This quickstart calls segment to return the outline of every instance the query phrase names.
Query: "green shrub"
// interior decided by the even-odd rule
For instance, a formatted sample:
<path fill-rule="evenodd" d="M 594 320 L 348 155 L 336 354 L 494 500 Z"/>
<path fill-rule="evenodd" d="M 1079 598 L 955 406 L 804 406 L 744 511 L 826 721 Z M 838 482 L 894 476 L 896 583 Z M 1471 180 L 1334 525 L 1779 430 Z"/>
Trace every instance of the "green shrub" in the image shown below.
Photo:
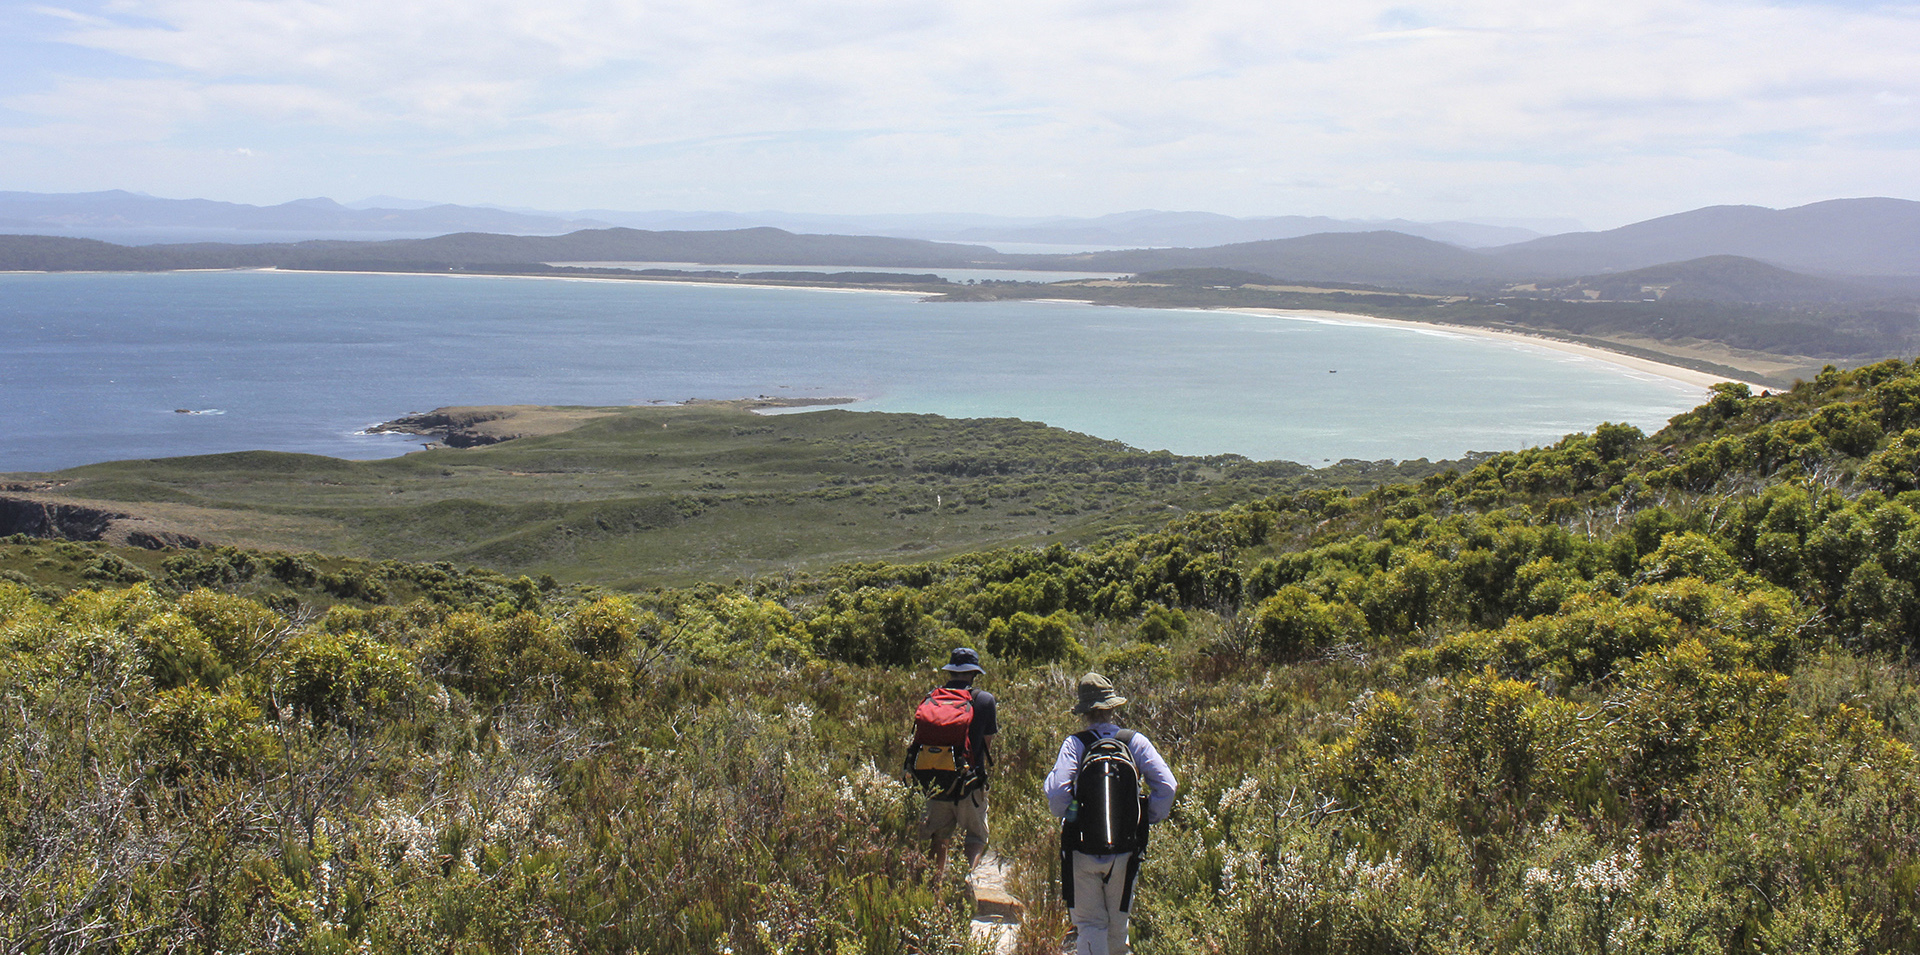
<path fill-rule="evenodd" d="M 1920 429 L 1909 429 L 1901 433 L 1882 449 L 1872 454 L 1859 471 L 1860 479 L 1872 486 L 1891 492 L 1896 492 L 1920 489 Z"/>
<path fill-rule="evenodd" d="M 249 668 L 269 649 L 287 627 L 286 619 L 250 599 L 203 589 L 180 596 L 174 608 L 206 637 L 228 665 L 237 669 Z"/>
<path fill-rule="evenodd" d="M 1129 684 L 1154 685 L 1168 682 L 1178 677 L 1178 666 L 1172 653 L 1160 646 L 1147 643 L 1130 643 L 1111 650 L 1101 656 L 1095 665 L 1097 670 L 1113 679 Z"/>
<path fill-rule="evenodd" d="M 1157 604 L 1149 606 L 1143 615 L 1136 633 L 1137 638 L 1148 643 L 1163 644 L 1186 635 L 1190 628 L 1190 620 L 1184 612 Z"/>
<path fill-rule="evenodd" d="M 1740 570 L 1738 562 L 1710 538 L 1694 531 L 1665 535 L 1655 551 L 1641 558 L 1635 577 L 1636 582 L 1668 581 L 1683 577 L 1692 577 L 1712 582 L 1726 579 Z"/>
<path fill-rule="evenodd" d="M 276 738 L 262 722 L 262 711 L 251 701 L 237 695 L 214 692 L 203 686 L 188 684 L 159 691 L 142 717 L 136 743 L 142 753 L 155 761 L 161 774 L 174 777 L 190 771 L 220 774 L 243 773 L 272 751 Z"/>
<path fill-rule="evenodd" d="M 989 624 L 985 636 L 986 652 L 997 658 L 1028 664 L 1066 662 L 1084 657 L 1084 650 L 1073 636 L 1073 618 L 1063 610 L 1043 617 L 1020 611 L 1007 618 L 997 618 Z"/>
<path fill-rule="evenodd" d="M 194 685 L 216 690 L 233 670 L 222 658 L 213 645 L 184 614 L 169 611 L 144 620 L 134 626 L 133 631 L 144 660 L 145 671 L 157 687 L 165 689 Z"/>
<path fill-rule="evenodd" d="M 828 595 L 821 609 L 806 624 L 813 644 L 825 658 L 860 665 L 906 665 L 921 657 L 924 648 L 934 636 L 934 620 L 925 612 L 926 598 L 904 587 L 894 587 L 883 590 L 867 587 L 850 592 L 836 591 Z"/>
<path fill-rule="evenodd" d="M 494 620 L 484 615 L 469 611 L 460 611 L 451 614 L 431 629 L 419 647 L 422 665 L 433 678 L 473 699 L 487 703 L 498 702 L 516 675 L 509 667 Z"/>
<path fill-rule="evenodd" d="M 106 553 L 98 556 L 82 570 L 81 577 L 86 580 L 114 583 L 135 583 L 149 581 L 153 577 L 148 572 L 118 555 Z"/>
<path fill-rule="evenodd" d="M 349 725 L 364 724 L 406 711 L 421 695 L 416 669 L 403 651 L 356 633 L 339 634 L 307 633 L 293 638 L 280 650 L 273 662 L 272 686 L 276 700 L 319 725 L 338 724 Z"/>
<path fill-rule="evenodd" d="M 1328 602 L 1298 586 L 1287 585 L 1261 603 L 1254 614 L 1254 628 L 1260 649 L 1278 659 L 1295 660 L 1309 656 L 1336 644 L 1363 638 L 1367 632 L 1366 618 L 1353 606 L 1344 602 Z"/>
<path fill-rule="evenodd" d="M 11 628 L 43 619 L 47 616 L 46 606 L 36 598 L 31 588 L 25 584 L 6 580 L 0 580 L 0 627 Z"/>
<path fill-rule="evenodd" d="M 609 659 L 624 656 L 630 649 L 640 630 L 633 602 L 627 598 L 609 596 L 577 608 L 569 615 L 568 622 L 573 647 L 585 656 L 594 659 Z"/>
<path fill-rule="evenodd" d="M 667 629 L 667 641 L 691 662 L 702 665 L 741 666 L 791 666 L 814 656 L 811 636 L 788 609 L 775 602 L 729 592 L 712 599 L 680 608 L 680 615 Z"/>

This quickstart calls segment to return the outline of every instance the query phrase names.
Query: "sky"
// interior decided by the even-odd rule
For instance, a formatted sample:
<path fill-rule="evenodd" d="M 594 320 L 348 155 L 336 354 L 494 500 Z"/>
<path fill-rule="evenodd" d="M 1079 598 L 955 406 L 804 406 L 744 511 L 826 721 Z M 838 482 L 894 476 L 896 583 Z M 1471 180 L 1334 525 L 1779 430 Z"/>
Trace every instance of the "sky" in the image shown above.
<path fill-rule="evenodd" d="M 160 196 L 271 204 L 314 195 L 349 201 L 375 195 L 556 210 L 578 209 L 1093 215 L 1143 208 L 1425 220 L 1572 217 L 1598 229 L 1711 204 L 1744 203 L 1780 208 L 1845 196 L 1920 198 L 1920 1 L 1466 0 L 1435 3 L 1313 0 L 840 0 L 51 0 L 0 0 L 0 190 L 71 192 L 121 188 Z"/>

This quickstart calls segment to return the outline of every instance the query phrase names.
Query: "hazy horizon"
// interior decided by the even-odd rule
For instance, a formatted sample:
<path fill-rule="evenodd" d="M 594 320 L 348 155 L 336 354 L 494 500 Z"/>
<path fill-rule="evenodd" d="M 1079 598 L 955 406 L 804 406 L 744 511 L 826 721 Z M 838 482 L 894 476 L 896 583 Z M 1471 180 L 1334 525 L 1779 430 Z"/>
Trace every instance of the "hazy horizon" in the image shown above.
<path fill-rule="evenodd" d="M 941 209 L 899 212 L 870 212 L 861 210 L 801 211 L 782 209 L 613 209 L 609 208 L 551 209 L 492 202 L 466 203 L 385 195 L 343 201 L 337 196 L 301 195 L 276 201 L 248 202 L 215 195 L 156 195 L 146 191 L 113 187 L 96 190 L 56 193 L 0 188 L 0 197 L 10 193 L 43 196 L 86 196 L 120 192 L 147 199 L 170 201 L 209 201 L 263 208 L 329 201 L 354 211 L 381 210 L 415 211 L 443 206 L 497 210 L 526 215 L 589 219 L 604 215 L 696 219 L 700 218 L 859 220 L 929 228 L 939 225 L 957 229 L 968 227 L 1022 227 L 1060 223 L 1084 223 L 1140 216 L 1221 216 L 1246 222 L 1283 218 L 1323 218 L 1345 223 L 1362 222 L 1377 223 L 1412 222 L 1430 225 L 1440 221 L 1532 230 L 1542 235 L 1589 230 L 1583 221 L 1569 217 L 1540 217 L 1462 216 L 1449 220 L 1417 220 L 1402 216 L 1351 218 L 1302 213 L 1244 215 L 1208 209 L 1118 209 L 1087 216 L 1043 215 L 1001 215 Z M 44 232 L 178 231 L 196 228 L 210 232 L 235 231 L 230 226 L 177 227 L 173 226 L 76 224 L 72 230 L 60 230 L 50 223 L 29 231 Z M 0 232 L 21 232 L 15 225 L 6 225 Z M 739 228 L 743 225 L 715 225 L 711 228 Z"/>
<path fill-rule="evenodd" d="M 1717 203 L 1785 208 L 1837 197 L 1920 194 L 1920 0 L 1676 0 L 1520 6 L 1483 0 L 1436 4 L 1273 5 L 1236 0 L 1123 4 L 877 2 L 768 4 L 739 0 L 693 6 L 602 0 L 539 8 L 493 0 L 391 4 L 357 0 L 54 0 L 0 9 L 0 162 L 5 188 L 39 192 L 131 191 L 269 205 L 304 196 L 418 196 L 458 204 L 550 209 L 751 210 L 877 215 L 944 210 L 1006 216 L 1094 216 L 1130 209 L 1208 210 L 1237 217 L 1296 215 L 1423 221 L 1573 218 L 1596 230 Z"/>

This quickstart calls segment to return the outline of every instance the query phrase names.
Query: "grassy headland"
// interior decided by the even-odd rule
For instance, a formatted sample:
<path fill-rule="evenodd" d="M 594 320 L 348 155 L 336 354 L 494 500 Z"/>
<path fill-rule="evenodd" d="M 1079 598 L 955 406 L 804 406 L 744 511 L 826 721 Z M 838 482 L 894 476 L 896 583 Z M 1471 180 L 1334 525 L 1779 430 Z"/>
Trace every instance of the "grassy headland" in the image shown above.
<path fill-rule="evenodd" d="M 436 417 L 519 438 L 481 447 L 427 450 L 392 459 L 356 462 L 305 455 L 257 452 L 98 464 L 16 481 L 15 497 L 89 507 L 144 518 L 153 526 L 213 543 L 413 561 L 448 560 L 627 589 L 819 569 L 849 560 L 941 556 L 1005 543 L 1077 543 L 1158 526 L 1174 515 L 1304 486 L 1369 486 L 1385 479 L 1418 479 L 1438 465 L 1351 462 L 1317 470 L 1285 462 L 1253 462 L 1238 456 L 1180 457 L 1013 419 L 953 420 L 935 416 L 830 411 L 766 416 L 750 413 L 771 400 L 654 407 L 587 409 L 450 410 Z"/>

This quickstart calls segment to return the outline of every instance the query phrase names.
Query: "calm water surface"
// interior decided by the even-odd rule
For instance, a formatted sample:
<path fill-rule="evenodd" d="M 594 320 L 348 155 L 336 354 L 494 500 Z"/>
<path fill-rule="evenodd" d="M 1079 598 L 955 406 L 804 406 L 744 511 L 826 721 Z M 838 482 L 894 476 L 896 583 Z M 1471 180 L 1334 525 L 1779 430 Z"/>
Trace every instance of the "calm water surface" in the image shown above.
<path fill-rule="evenodd" d="M 1030 302 L 927 304 L 901 294 L 482 277 L 200 272 L 152 274 L 0 274 L 0 471 L 41 471 L 100 461 L 261 448 L 373 459 L 418 448 L 415 438 L 356 434 L 376 422 L 445 405 L 522 403 L 606 405 L 765 395 L 860 397 L 859 409 L 1026 418 L 1182 455 L 1233 452 L 1259 459 L 1436 458 L 1543 443 L 1610 419 L 1652 430 L 1702 397 L 1698 388 L 1529 345 L 1331 320 Z"/>

